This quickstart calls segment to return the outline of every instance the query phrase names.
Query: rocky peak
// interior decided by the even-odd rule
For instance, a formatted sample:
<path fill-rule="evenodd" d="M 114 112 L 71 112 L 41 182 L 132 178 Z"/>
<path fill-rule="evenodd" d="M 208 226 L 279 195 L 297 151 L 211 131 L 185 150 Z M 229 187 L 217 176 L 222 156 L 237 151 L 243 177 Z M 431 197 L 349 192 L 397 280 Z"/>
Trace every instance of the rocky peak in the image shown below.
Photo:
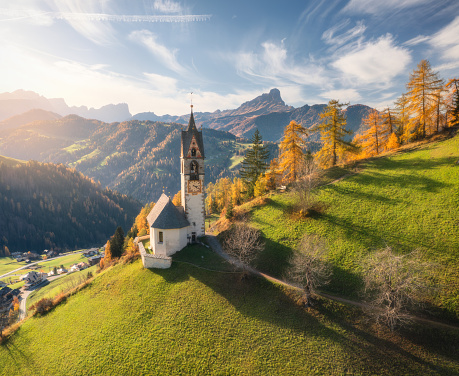
<path fill-rule="evenodd" d="M 294 108 L 290 106 L 286 106 L 284 102 L 281 97 L 280 92 L 277 88 L 272 88 L 269 93 L 264 93 L 254 99 L 244 103 L 237 109 L 232 111 L 231 115 L 246 115 L 250 114 L 257 115 L 264 114 L 272 112 L 286 112 Z"/>

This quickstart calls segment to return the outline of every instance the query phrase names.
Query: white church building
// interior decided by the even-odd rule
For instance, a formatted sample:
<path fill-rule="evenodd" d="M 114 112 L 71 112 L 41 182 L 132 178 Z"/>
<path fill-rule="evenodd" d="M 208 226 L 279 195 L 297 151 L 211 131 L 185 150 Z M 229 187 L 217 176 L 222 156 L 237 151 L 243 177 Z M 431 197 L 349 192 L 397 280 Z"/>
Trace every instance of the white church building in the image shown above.
<path fill-rule="evenodd" d="M 204 148 L 202 132 L 197 130 L 195 123 L 192 111 L 187 129 L 181 132 L 181 152 L 180 157 L 181 173 L 181 207 L 176 207 L 169 198 L 163 193 L 147 217 L 150 230 L 150 246 L 152 254 L 146 252 L 141 242 L 138 243 L 144 267 L 149 268 L 168 268 L 172 264 L 170 256 L 184 248 L 188 244 L 196 242 L 198 237 L 205 234 L 204 167 Z"/>

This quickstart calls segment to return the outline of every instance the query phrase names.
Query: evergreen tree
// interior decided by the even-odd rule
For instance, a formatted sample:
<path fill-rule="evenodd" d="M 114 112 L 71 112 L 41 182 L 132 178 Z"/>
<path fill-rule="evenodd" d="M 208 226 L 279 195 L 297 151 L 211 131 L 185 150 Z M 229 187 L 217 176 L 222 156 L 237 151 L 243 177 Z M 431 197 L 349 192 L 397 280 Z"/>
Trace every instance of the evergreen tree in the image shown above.
<path fill-rule="evenodd" d="M 280 163 L 280 169 L 283 173 L 284 177 L 283 179 L 286 184 L 296 181 L 300 173 L 304 158 L 304 149 L 306 145 L 305 141 L 303 137 L 308 135 L 306 129 L 300 124 L 292 120 L 284 129 L 283 139 L 280 144 L 280 153 L 279 157 Z"/>
<path fill-rule="evenodd" d="M 251 139 L 252 144 L 245 156 L 242 162 L 242 167 L 239 173 L 242 179 L 248 188 L 248 195 L 253 197 L 253 190 L 256 182 L 258 178 L 267 168 L 267 160 L 269 156 L 269 152 L 262 142 L 262 138 L 257 128 Z"/>
<path fill-rule="evenodd" d="M 426 60 L 422 60 L 410 76 L 410 80 L 406 85 L 408 90 L 407 94 L 409 102 L 409 107 L 415 127 L 414 132 L 414 137 L 426 137 L 426 124 L 435 106 L 438 91 L 442 89 L 444 83 L 442 79 L 439 78 L 439 73 L 432 70 L 430 63 Z"/>
<path fill-rule="evenodd" d="M 350 142 L 345 141 L 344 138 L 347 135 L 351 135 L 353 132 L 346 129 L 347 121 L 342 111 L 342 107 L 350 104 L 339 103 L 339 100 L 330 100 L 324 111 L 320 116 L 323 121 L 321 124 L 314 129 L 320 131 L 322 144 L 321 150 L 315 154 L 319 162 L 322 167 L 336 166 L 339 158 L 343 156 L 345 152 L 350 151 L 354 149 Z"/>
<path fill-rule="evenodd" d="M 119 226 L 118 226 L 113 237 L 110 240 L 110 247 L 112 258 L 120 258 L 123 252 L 124 240 L 124 233 L 121 227 Z"/>

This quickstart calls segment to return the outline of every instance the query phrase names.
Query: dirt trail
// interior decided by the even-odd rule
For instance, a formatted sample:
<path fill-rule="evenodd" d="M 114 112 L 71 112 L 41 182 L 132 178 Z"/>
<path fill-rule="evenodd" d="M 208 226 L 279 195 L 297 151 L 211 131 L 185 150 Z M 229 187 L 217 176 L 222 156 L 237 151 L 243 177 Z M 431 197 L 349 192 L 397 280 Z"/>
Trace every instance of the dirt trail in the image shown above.
<path fill-rule="evenodd" d="M 213 235 L 207 232 L 206 234 L 209 244 L 214 251 L 226 260 L 234 264 L 238 264 L 237 260 L 232 259 L 222 248 L 217 238 Z M 335 296 L 318 291 L 318 295 L 324 298 L 345 304 L 355 306 L 363 309 L 369 307 L 364 303 L 355 301 Z M 249 266 L 247 269 L 251 273 L 262 277 L 272 282 L 277 283 L 290 288 L 298 290 L 302 290 L 302 289 L 285 281 L 275 278 L 259 271 Z M 459 330 L 458 326 L 443 323 L 438 321 L 432 320 L 410 315 L 409 318 L 414 321 L 446 329 L 452 329 Z"/>

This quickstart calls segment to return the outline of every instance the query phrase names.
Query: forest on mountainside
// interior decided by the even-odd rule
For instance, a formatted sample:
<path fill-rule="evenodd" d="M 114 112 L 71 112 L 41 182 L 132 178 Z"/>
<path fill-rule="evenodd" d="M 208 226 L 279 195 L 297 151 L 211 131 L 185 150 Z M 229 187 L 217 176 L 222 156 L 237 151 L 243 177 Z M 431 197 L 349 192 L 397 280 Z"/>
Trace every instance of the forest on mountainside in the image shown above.
<path fill-rule="evenodd" d="M 119 224 L 127 231 L 142 206 L 139 202 L 127 196 L 102 187 L 76 170 L 68 168 L 61 164 L 41 163 L 33 161 L 15 164 L 0 158 L 0 248 L 3 254 L 7 247 L 9 252 L 20 251 L 35 251 L 40 253 L 45 249 L 61 251 L 101 245 L 111 236 Z"/>

